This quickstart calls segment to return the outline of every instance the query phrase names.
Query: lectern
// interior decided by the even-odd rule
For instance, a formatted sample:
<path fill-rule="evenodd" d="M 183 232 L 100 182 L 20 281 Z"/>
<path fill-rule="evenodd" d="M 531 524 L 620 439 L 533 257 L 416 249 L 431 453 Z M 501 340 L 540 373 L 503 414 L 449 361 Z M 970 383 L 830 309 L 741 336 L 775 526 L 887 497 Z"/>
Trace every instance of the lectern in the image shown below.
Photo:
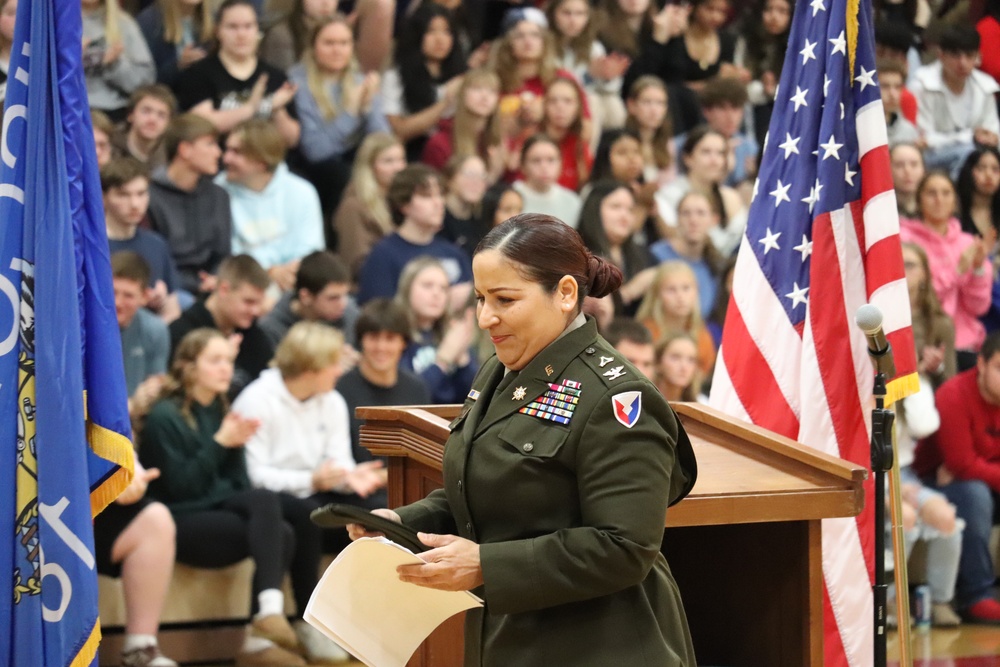
<path fill-rule="evenodd" d="M 865 468 L 819 452 L 765 430 L 735 420 L 711 408 L 693 403 L 672 404 L 690 437 L 698 460 L 699 478 L 691 494 L 666 513 L 663 550 L 681 590 L 699 663 L 748 667 L 823 665 L 823 588 L 820 522 L 823 518 L 856 516 L 863 508 Z M 390 408 L 358 408 L 357 414 L 363 421 L 361 443 L 375 455 L 388 457 L 389 505 L 395 507 L 421 499 L 442 484 L 442 457 L 450 420 L 458 414 L 459 406 L 419 406 Z M 462 663 L 462 617 L 447 620 L 418 650 L 407 667 L 459 667 Z"/>

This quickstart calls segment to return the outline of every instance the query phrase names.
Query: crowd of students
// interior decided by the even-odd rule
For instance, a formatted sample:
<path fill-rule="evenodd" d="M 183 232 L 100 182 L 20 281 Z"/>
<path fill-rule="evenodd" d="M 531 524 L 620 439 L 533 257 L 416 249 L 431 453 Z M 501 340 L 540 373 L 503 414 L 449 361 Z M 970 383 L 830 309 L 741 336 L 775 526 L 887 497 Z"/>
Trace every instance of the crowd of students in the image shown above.
<path fill-rule="evenodd" d="M 321 552 L 341 546 L 316 532 L 306 519 L 310 508 L 334 498 L 372 508 L 384 502 L 385 470 L 359 446 L 355 406 L 461 402 L 489 346 L 477 330 L 472 302 L 471 254 L 489 228 L 520 212 L 549 213 L 578 230 L 590 250 L 621 267 L 626 280 L 616 294 L 584 304 L 606 337 L 672 400 L 702 400 L 708 391 L 759 160 L 785 57 L 794 7 L 790 0 L 659 2 L 651 0 L 131 0 L 84 0 L 84 68 L 91 105 L 132 413 L 142 466 L 133 487 L 95 526 L 103 571 L 124 578 L 129 613 L 123 665 L 170 666 L 156 645 L 156 625 L 173 559 L 210 568 L 251 556 L 255 562 L 252 619 L 238 665 L 298 665 L 304 659 L 346 660 L 347 654 L 303 624 L 286 622 L 280 578 L 290 571 L 300 616 Z M 1000 282 L 997 278 L 1000 183 L 997 50 L 981 47 L 1000 36 L 1000 1 L 875 3 L 878 65 L 923 390 L 902 408 L 902 463 L 938 430 L 933 392 L 958 372 L 979 367 L 986 335 L 1000 328 Z M 975 478 L 977 467 L 919 475 L 906 465 L 904 489 L 908 542 L 936 539 L 931 571 L 935 623 L 1000 622 L 1000 606 L 992 597 L 964 598 L 958 554 L 969 547 L 962 503 L 946 500 L 947 480 Z M 0 0 L 0 103 L 9 62 L 17 0 Z M 977 445 L 975 460 L 999 466 L 1000 451 Z M 1000 485 L 987 480 L 987 499 L 996 504 Z"/>

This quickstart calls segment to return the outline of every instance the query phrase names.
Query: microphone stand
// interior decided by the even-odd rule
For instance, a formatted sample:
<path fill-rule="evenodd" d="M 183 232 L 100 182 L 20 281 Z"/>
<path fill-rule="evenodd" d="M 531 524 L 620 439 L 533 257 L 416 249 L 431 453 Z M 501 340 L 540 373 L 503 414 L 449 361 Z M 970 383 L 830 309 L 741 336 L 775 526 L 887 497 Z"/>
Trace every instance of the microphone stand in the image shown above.
<path fill-rule="evenodd" d="M 872 411 L 871 464 L 874 481 L 874 498 L 875 566 L 873 591 L 874 607 L 874 667 L 887 667 L 887 641 L 886 624 L 887 588 L 885 566 L 885 473 L 892 469 L 893 461 L 892 434 L 895 414 L 884 407 L 884 399 L 887 393 L 885 372 L 878 370 L 875 376 L 873 389 L 876 405 Z"/>

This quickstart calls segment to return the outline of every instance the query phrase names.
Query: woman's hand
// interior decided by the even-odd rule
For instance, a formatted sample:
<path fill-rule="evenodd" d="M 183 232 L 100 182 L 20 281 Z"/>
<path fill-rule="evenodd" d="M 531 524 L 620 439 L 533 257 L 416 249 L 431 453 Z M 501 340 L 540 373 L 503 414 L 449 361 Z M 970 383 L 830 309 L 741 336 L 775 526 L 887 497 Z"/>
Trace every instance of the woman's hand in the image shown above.
<path fill-rule="evenodd" d="M 352 541 L 367 537 L 381 537 L 385 534 L 375 531 L 370 531 L 361 524 L 351 523 L 346 525 L 347 532 Z M 388 519 L 397 523 L 402 524 L 401 518 L 392 510 L 382 508 L 373 510 L 372 514 Z"/>
<path fill-rule="evenodd" d="M 686 4 L 667 4 L 652 19 L 653 26 L 652 37 L 656 42 L 663 44 L 683 33 L 687 29 L 688 19 L 691 9 L 690 5 Z"/>
<path fill-rule="evenodd" d="M 463 365 L 462 361 L 467 359 L 470 346 L 474 336 L 474 317 L 471 309 L 467 309 L 461 318 L 457 318 L 451 321 L 437 349 L 436 362 L 444 370 L 449 371 L 455 367 Z"/>
<path fill-rule="evenodd" d="M 234 412 L 228 412 L 224 418 L 222 424 L 214 437 L 215 441 L 223 447 L 228 448 L 235 448 L 242 447 L 254 435 L 261 425 L 260 419 L 254 418 L 246 418 Z"/>
<path fill-rule="evenodd" d="M 941 370 L 944 362 L 945 352 L 944 345 L 935 346 L 925 345 L 921 351 L 918 366 L 918 372 L 936 374 Z"/>
<path fill-rule="evenodd" d="M 473 589 L 483 584 L 483 575 L 480 560 L 480 548 L 477 543 L 454 535 L 442 535 L 419 533 L 418 536 L 422 543 L 435 548 L 418 555 L 426 562 L 422 564 L 401 565 L 397 569 L 400 580 L 429 588 L 450 591 L 465 591 Z"/>
<path fill-rule="evenodd" d="M 272 110 L 276 110 L 284 108 L 294 98 L 297 88 L 296 84 L 286 80 L 273 94 L 271 100 L 272 106 Z"/>
<path fill-rule="evenodd" d="M 372 103 L 380 88 L 380 75 L 376 72 L 368 72 L 361 83 L 359 97 L 359 112 L 367 112 L 370 108 Z"/>
<path fill-rule="evenodd" d="M 178 65 L 180 69 L 184 69 L 206 57 L 209 53 L 204 49 L 193 45 L 189 45 L 184 47 L 178 58 Z"/>

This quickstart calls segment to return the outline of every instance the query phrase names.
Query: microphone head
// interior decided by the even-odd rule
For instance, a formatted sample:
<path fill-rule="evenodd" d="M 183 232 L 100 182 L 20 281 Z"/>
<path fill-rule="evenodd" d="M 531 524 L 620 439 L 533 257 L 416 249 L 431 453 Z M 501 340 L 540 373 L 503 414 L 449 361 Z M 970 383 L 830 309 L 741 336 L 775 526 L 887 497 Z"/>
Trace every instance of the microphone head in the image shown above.
<path fill-rule="evenodd" d="M 857 326 L 866 334 L 873 334 L 881 328 L 883 321 L 883 316 L 879 308 L 871 304 L 863 304 L 856 312 L 855 318 Z"/>

